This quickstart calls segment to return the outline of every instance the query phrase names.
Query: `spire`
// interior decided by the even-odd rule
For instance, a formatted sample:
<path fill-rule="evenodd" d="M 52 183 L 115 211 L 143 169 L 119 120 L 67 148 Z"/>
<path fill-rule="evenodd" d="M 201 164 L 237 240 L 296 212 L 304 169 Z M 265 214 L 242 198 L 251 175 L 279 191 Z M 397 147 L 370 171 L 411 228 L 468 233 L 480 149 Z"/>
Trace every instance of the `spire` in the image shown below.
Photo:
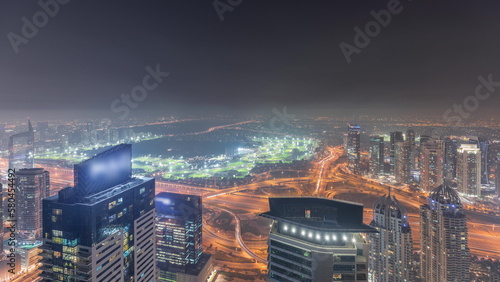
<path fill-rule="evenodd" d="M 28 131 L 31 132 L 33 131 L 33 128 L 30 120 L 28 117 Z"/>
<path fill-rule="evenodd" d="M 388 197 L 391 198 L 391 187 L 389 184 L 388 189 Z"/>

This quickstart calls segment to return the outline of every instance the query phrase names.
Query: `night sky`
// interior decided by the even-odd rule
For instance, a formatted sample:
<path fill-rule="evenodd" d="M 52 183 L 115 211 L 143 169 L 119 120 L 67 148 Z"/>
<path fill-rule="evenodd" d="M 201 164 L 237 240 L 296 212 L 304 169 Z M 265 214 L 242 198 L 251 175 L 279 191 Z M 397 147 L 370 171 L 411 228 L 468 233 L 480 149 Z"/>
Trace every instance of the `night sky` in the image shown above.
<path fill-rule="evenodd" d="M 221 21 L 212 1 L 166 0 L 109 0 L 105 1 L 73 0 L 66 4 L 25 44 L 19 44 L 17 55 L 7 35 L 11 32 L 23 37 L 21 17 L 26 17 L 32 23 L 35 12 L 43 10 L 36 1 L 3 1 L 0 5 L 0 117 L 14 113 L 22 116 L 49 113 L 54 116 L 82 113 L 116 118 L 120 115 L 111 111 L 109 105 L 123 93 L 129 94 L 134 86 L 141 85 L 148 65 L 171 74 L 131 111 L 131 116 L 149 113 L 195 112 L 204 109 L 241 111 L 266 110 L 287 105 L 291 109 L 335 113 L 365 113 L 382 114 L 390 112 L 441 113 L 474 92 L 480 74 L 486 78 L 491 73 L 494 81 L 500 81 L 500 0 L 474 1 L 400 1 L 400 13 L 392 15 L 390 23 L 380 31 L 360 53 L 351 55 L 352 62 L 348 64 L 339 46 L 342 41 L 354 46 L 355 27 L 365 28 L 366 24 L 374 19 L 369 11 L 385 9 L 391 1 L 295 1 L 266 1 L 244 0 L 231 11 L 225 12 Z M 482 101 L 478 113 L 492 111 L 500 105 L 500 88 L 486 101 Z"/>

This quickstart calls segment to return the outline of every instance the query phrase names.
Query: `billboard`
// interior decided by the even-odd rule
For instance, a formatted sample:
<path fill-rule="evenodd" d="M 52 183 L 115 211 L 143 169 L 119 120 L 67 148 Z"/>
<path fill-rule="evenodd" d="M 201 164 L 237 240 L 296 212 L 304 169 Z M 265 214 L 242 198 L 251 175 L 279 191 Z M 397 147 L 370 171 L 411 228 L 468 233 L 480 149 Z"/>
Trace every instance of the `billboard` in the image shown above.
<path fill-rule="evenodd" d="M 132 174 L 132 153 L 131 144 L 120 144 L 109 149 L 93 157 L 74 166 L 74 171 L 75 187 L 79 196 L 84 197 L 100 192 L 129 180 Z"/>

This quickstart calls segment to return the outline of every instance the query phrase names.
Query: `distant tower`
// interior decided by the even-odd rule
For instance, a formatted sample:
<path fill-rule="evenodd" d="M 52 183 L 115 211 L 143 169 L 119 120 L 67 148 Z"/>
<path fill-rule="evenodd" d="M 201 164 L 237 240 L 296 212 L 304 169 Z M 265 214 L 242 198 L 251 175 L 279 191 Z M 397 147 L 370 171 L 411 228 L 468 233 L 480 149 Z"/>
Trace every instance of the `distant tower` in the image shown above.
<path fill-rule="evenodd" d="M 158 265 L 159 281 L 206 281 L 211 273 L 213 268 L 210 254 L 202 253 L 202 200 L 200 196 L 171 193 L 162 192 L 156 196 L 155 201 L 157 212 L 156 232 L 155 233 L 157 250 L 156 253 Z"/>
<path fill-rule="evenodd" d="M 480 137 L 473 137 L 469 139 L 469 144 L 474 144 L 480 149 L 481 153 L 481 166 L 480 164 L 481 170 L 481 184 L 489 184 L 489 173 L 488 158 L 489 142 L 487 139 Z"/>
<path fill-rule="evenodd" d="M 397 142 L 395 145 L 395 178 L 397 182 L 402 183 L 411 183 L 410 166 L 410 144 L 407 142 Z"/>
<path fill-rule="evenodd" d="M 20 237 L 18 240 L 26 243 L 31 242 L 41 242 L 42 238 L 42 199 L 50 196 L 50 179 L 49 172 L 44 170 L 43 168 L 34 168 L 32 169 L 21 169 L 16 172 L 16 193 L 15 197 L 17 205 L 16 215 L 17 219 L 18 230 Z"/>
<path fill-rule="evenodd" d="M 273 220 L 269 236 L 268 265 L 268 281 L 368 281 L 368 269 L 367 264 L 369 260 L 368 244 L 365 239 L 366 233 L 377 232 L 374 228 L 363 224 L 363 206 L 359 204 L 329 199 L 308 197 L 298 198 L 269 198 L 270 210 L 260 215 Z"/>
<path fill-rule="evenodd" d="M 370 225 L 380 233 L 369 233 L 370 250 L 369 273 L 371 277 L 371 281 L 380 281 L 384 282 L 395 281 L 410 281 L 410 272 L 412 256 L 413 243 L 407 213 L 405 209 L 394 196 L 390 194 L 387 196 L 380 197 L 374 204 L 373 213 L 373 220 Z"/>
<path fill-rule="evenodd" d="M 346 147 L 348 162 L 348 166 L 354 173 L 358 174 L 360 173 L 359 169 L 360 159 L 360 133 L 361 129 L 359 125 L 355 124 L 349 124 L 348 126 L 347 145 L 347 149 Z"/>
<path fill-rule="evenodd" d="M 395 160 L 396 162 L 395 155 L 395 144 L 398 142 L 404 142 L 403 133 L 399 131 L 394 131 L 396 132 L 390 132 L 390 173 L 393 174 L 395 173 Z"/>
<path fill-rule="evenodd" d="M 458 195 L 455 190 L 445 185 L 441 185 L 433 191 L 428 199 L 428 204 L 422 205 L 420 210 L 421 220 L 420 226 L 421 250 L 421 270 L 420 274 L 422 281 L 431 282 L 455 281 L 458 282 L 469 282 L 469 270 L 470 262 L 468 242 L 468 233 L 466 217 Z"/>
<path fill-rule="evenodd" d="M 406 140 L 404 141 L 408 142 L 409 146 L 409 157 L 410 155 L 409 164 L 409 168 L 410 172 L 414 171 L 416 168 L 416 163 L 415 163 L 417 147 L 416 149 L 416 135 L 414 130 L 410 128 L 409 128 L 406 133 Z"/>
<path fill-rule="evenodd" d="M 370 139 L 370 144 L 369 151 L 370 155 L 369 166 L 370 173 L 373 175 L 379 175 L 384 173 L 384 137 L 382 136 L 371 136 Z"/>
<path fill-rule="evenodd" d="M 495 177 L 495 183 L 496 195 L 500 197 L 500 160 L 497 160 L 496 164 Z"/>
<path fill-rule="evenodd" d="M 472 144 L 463 144 L 458 148 L 457 169 L 457 175 L 458 191 L 465 194 L 473 196 L 481 196 L 481 151 L 476 145 Z"/>
<path fill-rule="evenodd" d="M 23 168 L 34 168 L 34 160 L 35 150 L 34 143 L 35 136 L 33 128 L 29 119 L 28 121 L 28 131 L 20 133 L 10 136 L 9 141 L 9 168 L 14 168 L 17 170 Z"/>
<path fill-rule="evenodd" d="M 444 143 L 444 153 L 443 174 L 444 178 L 446 181 L 450 181 L 454 180 L 456 176 L 457 162 L 457 145 L 456 140 L 455 140 L 448 138 L 443 141 Z"/>
<path fill-rule="evenodd" d="M 420 167 L 421 171 L 420 180 L 420 188 L 427 192 L 429 192 L 436 188 L 443 183 L 443 152 L 441 144 L 436 142 L 426 142 L 421 147 Z"/>

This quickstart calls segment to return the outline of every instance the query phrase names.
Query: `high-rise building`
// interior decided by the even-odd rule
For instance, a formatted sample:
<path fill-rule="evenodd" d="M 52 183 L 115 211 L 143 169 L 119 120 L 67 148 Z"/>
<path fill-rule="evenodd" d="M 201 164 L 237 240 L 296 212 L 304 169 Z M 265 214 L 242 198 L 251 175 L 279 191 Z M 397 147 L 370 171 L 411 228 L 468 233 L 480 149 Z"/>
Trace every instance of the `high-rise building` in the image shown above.
<path fill-rule="evenodd" d="M 378 233 L 371 233 L 368 235 L 370 248 L 369 274 L 371 277 L 370 281 L 410 281 L 410 274 L 413 244 L 410 227 L 406 210 L 392 194 L 380 198 L 374 203 L 373 216 L 373 220 L 370 225 L 378 231 Z"/>
<path fill-rule="evenodd" d="M 406 140 L 405 140 L 409 145 L 409 171 L 411 172 L 415 171 L 416 167 L 416 161 L 415 161 L 417 156 L 416 154 L 417 150 L 416 143 L 416 135 L 414 130 L 410 128 L 409 128 L 406 133 Z"/>
<path fill-rule="evenodd" d="M 26 243 L 32 243 L 41 242 L 42 238 L 42 199 L 50 196 L 50 179 L 49 172 L 44 170 L 43 168 L 34 168 L 32 169 L 21 169 L 16 172 L 16 191 L 15 198 L 17 206 L 16 210 L 17 228 L 19 235 L 18 241 L 22 241 Z"/>
<path fill-rule="evenodd" d="M 307 197 L 303 198 L 269 198 L 270 210 L 260 215 L 273 220 L 269 236 L 268 267 L 268 281 L 368 281 L 368 246 L 365 239 L 366 233 L 377 232 L 374 228 L 363 224 L 363 205 L 343 201 L 320 198 Z"/>
<path fill-rule="evenodd" d="M 443 150 L 440 142 L 426 142 L 421 146 L 420 155 L 420 188 L 427 192 L 429 192 L 441 185 L 443 182 Z"/>
<path fill-rule="evenodd" d="M 420 226 L 421 250 L 421 264 L 420 275 L 422 281 L 431 282 L 453 281 L 460 282 L 470 282 L 469 275 L 470 258 L 469 254 L 467 221 L 459 196 L 455 190 L 445 185 L 441 185 L 430 193 L 427 204 L 421 206 L 420 214 L 421 218 Z"/>
<path fill-rule="evenodd" d="M 384 173 L 384 137 L 382 136 L 371 136 L 370 139 L 370 143 L 369 152 L 370 156 L 369 163 L 369 170 L 372 175 L 379 175 Z"/>
<path fill-rule="evenodd" d="M 420 135 L 419 141 L 420 145 L 421 146 L 428 142 L 432 141 L 432 137 L 428 135 Z"/>
<path fill-rule="evenodd" d="M 13 168 L 17 170 L 23 168 L 34 168 L 34 157 L 35 153 L 34 140 L 34 131 L 31 123 L 28 119 L 28 131 L 20 133 L 10 136 L 9 141 L 9 168 Z"/>
<path fill-rule="evenodd" d="M 211 260 L 211 255 L 202 253 L 202 200 L 200 196 L 179 194 L 162 192 L 156 196 L 155 200 L 157 213 L 156 232 L 156 238 L 158 270 L 159 274 L 158 277 L 160 281 L 206 281 L 211 273 L 213 268 Z"/>
<path fill-rule="evenodd" d="M 389 150 L 390 148 L 390 172 L 391 174 L 395 174 L 395 160 L 396 162 L 395 155 L 395 144 L 399 142 L 404 142 L 403 133 L 399 131 L 394 131 L 396 132 L 390 132 L 390 145 Z"/>
<path fill-rule="evenodd" d="M 447 139 L 443 140 L 444 144 L 443 146 L 444 150 L 443 174 L 443 176 L 446 181 L 450 181 L 454 180 L 456 176 L 457 162 L 457 141 L 450 138 L 445 138 Z"/>
<path fill-rule="evenodd" d="M 156 249 L 154 237 L 155 227 L 155 183 L 154 178 L 132 177 L 131 156 L 131 144 L 122 144 L 111 148 L 81 163 L 74 166 L 75 187 L 68 187 L 62 190 L 56 195 L 43 200 L 43 239 L 41 277 L 46 281 L 156 281 L 156 262 L 155 257 Z"/>
<path fill-rule="evenodd" d="M 3 186 L 0 182 L 0 226 L 4 227 L 3 226 L 4 221 L 3 220 Z M 0 228 L 0 238 L 2 238 L 0 244 L 0 256 L 4 255 L 3 254 L 3 244 L 4 228 Z"/>
<path fill-rule="evenodd" d="M 476 145 L 472 144 L 463 144 L 458 148 L 457 169 L 457 177 L 458 191 L 465 194 L 472 196 L 481 196 L 481 151 Z"/>
<path fill-rule="evenodd" d="M 488 160 L 489 142 L 487 139 L 480 137 L 473 137 L 469 139 L 469 144 L 474 144 L 480 149 L 481 153 L 481 163 L 480 168 L 481 166 L 481 184 L 489 184 L 489 171 Z"/>
<path fill-rule="evenodd" d="M 410 144 L 407 142 L 396 142 L 395 145 L 395 178 L 397 182 L 402 183 L 411 183 L 410 157 Z"/>
<path fill-rule="evenodd" d="M 355 124 L 348 124 L 347 146 L 346 150 L 347 152 L 348 166 L 353 172 L 357 174 L 359 173 L 360 155 L 360 133 L 361 129 L 359 125 Z"/>

